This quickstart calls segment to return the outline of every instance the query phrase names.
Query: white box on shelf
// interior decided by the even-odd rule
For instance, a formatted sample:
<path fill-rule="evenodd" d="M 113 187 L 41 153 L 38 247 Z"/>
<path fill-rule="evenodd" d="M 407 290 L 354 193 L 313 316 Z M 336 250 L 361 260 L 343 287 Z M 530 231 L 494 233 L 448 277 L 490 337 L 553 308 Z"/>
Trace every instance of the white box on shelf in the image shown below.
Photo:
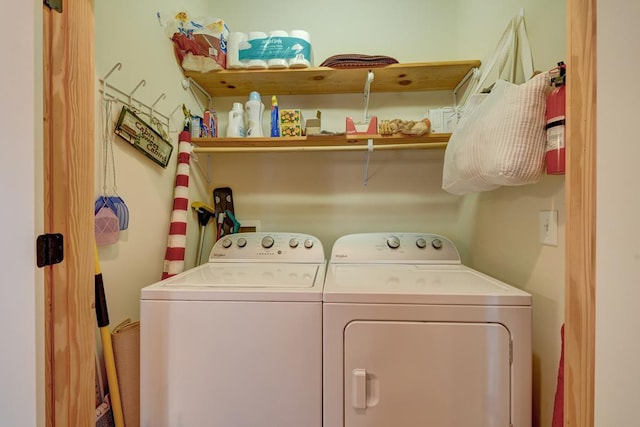
<path fill-rule="evenodd" d="M 458 110 L 452 107 L 444 107 L 440 108 L 427 110 L 427 116 L 431 122 L 431 133 L 450 133 L 454 130 L 459 118 L 459 114 Z"/>

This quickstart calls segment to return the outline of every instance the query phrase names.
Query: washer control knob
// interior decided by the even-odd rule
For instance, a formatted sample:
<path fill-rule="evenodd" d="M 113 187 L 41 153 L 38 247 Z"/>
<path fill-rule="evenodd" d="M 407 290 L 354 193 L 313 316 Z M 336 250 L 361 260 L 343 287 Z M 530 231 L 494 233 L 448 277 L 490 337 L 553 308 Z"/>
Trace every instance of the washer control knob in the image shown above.
<path fill-rule="evenodd" d="M 224 238 L 222 242 L 222 246 L 225 248 L 227 248 L 231 247 L 232 244 L 232 240 L 228 238 Z"/>
<path fill-rule="evenodd" d="M 268 249 L 272 247 L 273 246 L 275 242 L 272 236 L 266 236 L 262 239 L 261 243 L 263 248 Z"/>
<path fill-rule="evenodd" d="M 294 238 L 291 238 L 289 242 L 289 246 L 292 248 L 297 248 L 299 244 L 298 240 Z"/>
<path fill-rule="evenodd" d="M 436 238 L 437 239 L 433 239 L 431 243 L 432 247 L 438 250 L 443 248 L 443 244 L 441 240 Z"/>
<path fill-rule="evenodd" d="M 308 249 L 312 248 L 314 244 L 313 240 L 311 239 L 305 239 L 304 243 L 304 247 Z"/>
<path fill-rule="evenodd" d="M 394 236 L 390 236 L 387 240 L 387 244 L 389 248 L 394 249 L 396 249 L 400 247 L 400 240 L 398 237 Z"/>
<path fill-rule="evenodd" d="M 416 241 L 416 246 L 421 249 L 424 249 L 427 245 L 427 243 L 425 239 L 423 238 L 418 238 Z"/>
<path fill-rule="evenodd" d="M 242 248 L 246 246 L 247 244 L 247 240 L 244 238 L 239 238 L 237 242 L 238 246 Z"/>

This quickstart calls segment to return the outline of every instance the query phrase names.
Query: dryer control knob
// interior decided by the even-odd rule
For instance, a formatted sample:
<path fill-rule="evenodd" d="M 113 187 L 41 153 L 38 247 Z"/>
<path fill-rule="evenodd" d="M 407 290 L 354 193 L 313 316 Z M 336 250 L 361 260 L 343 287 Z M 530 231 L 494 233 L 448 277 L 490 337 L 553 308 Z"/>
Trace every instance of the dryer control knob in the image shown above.
<path fill-rule="evenodd" d="M 238 246 L 241 248 L 245 247 L 247 244 L 247 240 L 244 238 L 239 238 L 237 242 Z"/>
<path fill-rule="evenodd" d="M 308 249 L 312 248 L 314 244 L 312 239 L 305 239 L 304 243 L 304 247 Z"/>
<path fill-rule="evenodd" d="M 222 242 L 222 246 L 225 248 L 229 248 L 232 244 L 232 240 L 228 238 L 224 238 Z"/>
<path fill-rule="evenodd" d="M 274 244 L 275 243 L 273 237 L 269 236 L 265 236 L 262 240 L 261 243 L 263 247 L 267 249 L 272 247 Z"/>
<path fill-rule="evenodd" d="M 418 238 L 416 241 L 416 246 L 421 249 L 422 249 L 426 248 L 427 244 L 426 240 L 423 238 Z"/>
<path fill-rule="evenodd" d="M 436 238 L 437 239 L 433 239 L 431 243 L 432 247 L 439 250 L 440 249 L 443 247 L 443 244 L 441 240 Z"/>
<path fill-rule="evenodd" d="M 295 248 L 298 247 L 299 243 L 297 239 L 293 238 L 289 240 L 289 245 L 291 248 Z"/>
<path fill-rule="evenodd" d="M 400 247 L 400 240 L 398 237 L 394 236 L 390 236 L 387 240 L 387 244 L 389 248 L 394 249 L 396 249 Z"/>

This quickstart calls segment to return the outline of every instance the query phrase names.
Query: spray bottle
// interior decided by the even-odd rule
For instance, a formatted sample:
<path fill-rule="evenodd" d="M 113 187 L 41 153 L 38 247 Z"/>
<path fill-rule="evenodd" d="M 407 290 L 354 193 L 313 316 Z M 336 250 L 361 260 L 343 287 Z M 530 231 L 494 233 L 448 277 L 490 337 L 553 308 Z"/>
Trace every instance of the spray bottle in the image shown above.
<path fill-rule="evenodd" d="M 271 118 L 271 130 L 270 137 L 280 137 L 280 123 L 279 110 L 278 105 L 277 98 L 274 94 L 272 97 Z"/>
<path fill-rule="evenodd" d="M 247 122 L 246 133 L 246 137 L 262 137 L 264 136 L 262 128 L 263 121 L 264 105 L 261 101 L 261 97 L 259 93 L 255 91 L 250 92 L 249 100 L 245 104 L 245 109 Z"/>

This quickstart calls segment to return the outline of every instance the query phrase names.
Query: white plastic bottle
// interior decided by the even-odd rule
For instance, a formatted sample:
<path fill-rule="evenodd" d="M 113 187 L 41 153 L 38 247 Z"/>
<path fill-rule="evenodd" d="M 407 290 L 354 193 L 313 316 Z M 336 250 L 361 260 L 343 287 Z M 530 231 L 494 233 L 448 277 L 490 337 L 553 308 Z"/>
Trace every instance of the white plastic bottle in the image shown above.
<path fill-rule="evenodd" d="M 249 99 L 245 104 L 246 120 L 247 118 L 246 135 L 248 137 L 264 137 L 263 128 L 263 121 L 264 105 L 261 101 L 261 97 L 259 93 L 253 90 L 250 94 Z"/>
<path fill-rule="evenodd" d="M 245 137 L 244 112 L 242 104 L 238 102 L 235 102 L 232 109 L 229 113 L 227 132 L 227 137 Z"/>

